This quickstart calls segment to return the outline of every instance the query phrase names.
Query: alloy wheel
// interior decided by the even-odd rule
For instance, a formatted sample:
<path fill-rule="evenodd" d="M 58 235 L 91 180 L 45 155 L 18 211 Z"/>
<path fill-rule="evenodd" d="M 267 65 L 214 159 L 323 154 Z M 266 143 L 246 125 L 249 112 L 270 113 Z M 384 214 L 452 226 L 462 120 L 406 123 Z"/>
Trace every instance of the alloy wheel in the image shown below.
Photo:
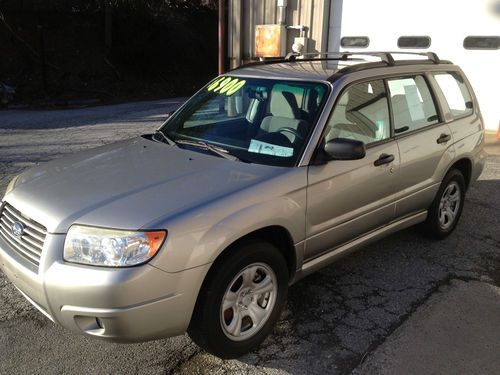
<path fill-rule="evenodd" d="M 249 339 L 259 331 L 269 318 L 273 310 L 275 304 L 278 291 L 278 286 L 276 274 L 269 266 L 263 263 L 254 263 L 249 265 L 239 272 L 232 280 L 223 297 L 220 312 L 220 321 L 224 334 L 230 339 L 234 341 L 240 341 Z"/>

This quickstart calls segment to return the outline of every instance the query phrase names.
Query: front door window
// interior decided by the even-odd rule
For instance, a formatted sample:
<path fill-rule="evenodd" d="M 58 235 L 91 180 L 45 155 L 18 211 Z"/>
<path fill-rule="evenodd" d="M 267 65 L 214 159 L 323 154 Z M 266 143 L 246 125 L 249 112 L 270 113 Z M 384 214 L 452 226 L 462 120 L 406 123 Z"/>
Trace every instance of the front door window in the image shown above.
<path fill-rule="evenodd" d="M 386 90 L 382 80 L 360 83 L 349 87 L 342 93 L 329 120 L 325 140 L 327 142 L 332 139 L 337 138 L 347 138 L 361 141 L 368 145 L 391 137 L 390 126 L 390 120 Z"/>

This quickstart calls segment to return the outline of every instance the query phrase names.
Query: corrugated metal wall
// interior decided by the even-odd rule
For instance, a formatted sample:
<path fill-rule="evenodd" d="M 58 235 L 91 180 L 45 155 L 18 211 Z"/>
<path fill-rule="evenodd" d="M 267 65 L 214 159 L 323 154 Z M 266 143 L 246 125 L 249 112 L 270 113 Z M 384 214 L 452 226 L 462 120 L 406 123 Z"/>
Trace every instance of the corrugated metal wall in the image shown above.
<path fill-rule="evenodd" d="M 229 0 L 228 15 L 228 55 L 231 67 L 237 66 L 242 62 L 252 59 L 255 55 L 255 26 L 261 24 L 277 24 L 278 9 L 276 0 Z M 308 27 L 306 35 L 308 39 L 307 52 L 326 51 L 330 8 L 330 0 L 287 0 L 286 26 L 301 25 Z M 299 30 L 287 30 L 287 52 L 291 52 L 294 37 L 299 36 Z"/>

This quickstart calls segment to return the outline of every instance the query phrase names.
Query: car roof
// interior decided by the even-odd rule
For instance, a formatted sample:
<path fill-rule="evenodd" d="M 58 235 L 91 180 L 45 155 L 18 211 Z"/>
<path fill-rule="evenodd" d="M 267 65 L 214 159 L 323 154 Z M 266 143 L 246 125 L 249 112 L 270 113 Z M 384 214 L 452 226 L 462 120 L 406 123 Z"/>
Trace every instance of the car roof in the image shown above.
<path fill-rule="evenodd" d="M 309 58 L 306 56 L 297 57 L 293 55 L 281 60 L 267 60 L 246 64 L 230 71 L 227 75 L 256 78 L 267 78 L 301 80 L 328 81 L 332 82 L 342 75 L 355 72 L 377 68 L 391 68 L 397 66 L 420 66 L 431 65 L 452 64 L 451 62 L 440 60 L 435 53 L 430 52 L 426 53 L 408 53 L 407 52 L 378 52 L 356 53 L 347 52 L 335 58 Z M 394 60 L 393 54 L 401 54 L 419 55 L 420 58 L 408 60 Z M 420 57 L 428 57 L 424 60 Z M 377 61 L 372 60 L 377 57 Z M 361 59 L 359 56 L 365 56 Z"/>
<path fill-rule="evenodd" d="M 321 80 L 326 81 L 341 69 L 348 66 L 345 62 L 324 60 L 320 61 L 305 61 L 298 60 L 294 61 L 289 61 L 249 64 L 233 70 L 227 74 L 256 78 L 267 78 L 271 77 L 276 78 L 310 80 Z"/>

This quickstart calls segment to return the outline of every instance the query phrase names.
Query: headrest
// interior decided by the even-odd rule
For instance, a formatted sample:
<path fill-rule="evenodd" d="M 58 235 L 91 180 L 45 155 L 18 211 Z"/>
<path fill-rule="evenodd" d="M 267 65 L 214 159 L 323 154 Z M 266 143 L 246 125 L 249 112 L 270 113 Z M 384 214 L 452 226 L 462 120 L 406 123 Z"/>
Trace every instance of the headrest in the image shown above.
<path fill-rule="evenodd" d="M 277 90 L 272 93 L 270 104 L 270 111 L 273 116 L 277 116 L 289 118 L 296 119 L 300 117 L 300 112 L 295 95 L 290 92 Z"/>
<path fill-rule="evenodd" d="M 367 86 L 361 84 L 355 86 L 350 89 L 349 93 L 349 97 L 346 106 L 346 111 L 350 111 L 354 109 L 364 103 L 368 102 L 376 96 L 369 92 Z"/>

